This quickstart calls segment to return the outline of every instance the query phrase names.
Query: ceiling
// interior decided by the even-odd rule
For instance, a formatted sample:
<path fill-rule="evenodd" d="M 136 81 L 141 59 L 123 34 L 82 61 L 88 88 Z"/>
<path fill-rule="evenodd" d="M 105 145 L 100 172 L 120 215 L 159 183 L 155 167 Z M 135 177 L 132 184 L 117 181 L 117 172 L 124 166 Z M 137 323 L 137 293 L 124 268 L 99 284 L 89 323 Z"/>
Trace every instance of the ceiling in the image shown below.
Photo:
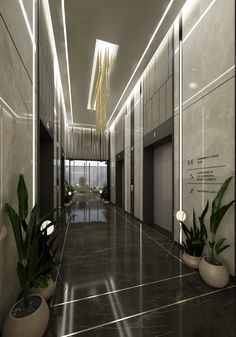
<path fill-rule="evenodd" d="M 73 112 L 73 123 L 78 123 L 84 126 L 96 125 L 95 111 L 88 110 L 87 107 L 90 81 L 96 38 L 119 45 L 117 56 L 112 70 L 110 82 L 110 93 L 108 101 L 108 117 L 111 115 L 133 72 L 165 10 L 170 0 L 65 0 L 65 11 L 68 47 L 69 64 L 70 70 L 71 93 Z M 70 101 L 64 36 L 63 25 L 62 9 L 60 0 L 49 0 L 60 68 L 67 112 L 70 112 Z M 70 117 L 70 113 L 68 113 L 68 121 L 71 122 Z M 137 77 L 141 74 L 137 72 Z"/>

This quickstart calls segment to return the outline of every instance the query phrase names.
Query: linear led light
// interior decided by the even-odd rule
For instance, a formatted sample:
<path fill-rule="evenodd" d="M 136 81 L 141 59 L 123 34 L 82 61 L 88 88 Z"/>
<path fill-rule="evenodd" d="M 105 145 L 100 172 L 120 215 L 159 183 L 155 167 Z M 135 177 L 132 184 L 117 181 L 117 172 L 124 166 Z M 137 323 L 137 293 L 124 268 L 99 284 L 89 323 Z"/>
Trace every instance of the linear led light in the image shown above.
<path fill-rule="evenodd" d="M 19 0 L 19 2 L 22 12 L 26 25 L 28 32 L 30 36 L 30 38 L 34 48 L 36 49 L 36 44 L 34 38 L 33 33 L 31 29 L 28 17 L 23 3 L 23 0 Z"/>
<path fill-rule="evenodd" d="M 204 87 L 201 89 L 196 93 L 189 98 L 183 102 L 183 106 L 195 97 L 199 95 L 200 93 L 204 91 L 213 84 L 218 81 L 218 80 L 226 75 L 227 75 L 227 73 L 231 72 L 235 67 L 235 65 L 232 66 L 223 73 L 209 83 Z M 176 112 L 179 108 L 179 107 L 178 105 L 175 109 Z"/>
<path fill-rule="evenodd" d="M 59 65 L 57 52 L 54 35 L 51 17 L 50 9 L 48 0 L 45 0 L 42 2 L 45 14 L 46 22 L 48 30 L 49 38 L 52 51 L 54 58 L 54 65 L 55 75 L 58 81 L 58 86 L 57 91 L 60 96 L 61 93 L 62 97 L 62 104 L 64 117 L 66 124 L 67 122 L 67 118 L 65 105 L 64 92 L 62 87 L 62 83 L 61 78 Z"/>
<path fill-rule="evenodd" d="M 103 59 L 105 56 L 105 54 L 107 51 L 110 58 L 115 59 L 119 46 L 115 44 L 107 42 L 102 40 L 96 39 L 95 49 L 94 53 L 92 69 L 90 84 L 88 101 L 87 108 L 87 109 L 92 110 L 96 110 L 96 102 L 93 103 L 93 95 L 94 89 L 96 85 L 96 79 L 97 81 L 96 75 L 99 71 L 98 67 L 99 61 L 98 63 L 99 58 Z"/>
<path fill-rule="evenodd" d="M 0 97 L 0 100 L 6 107 L 16 118 L 20 119 L 29 120 L 27 119 L 32 119 L 32 117 L 20 116 L 12 109 L 2 97 Z"/>
<path fill-rule="evenodd" d="M 77 124 L 73 123 L 75 124 L 70 124 L 69 123 L 68 128 L 74 128 L 72 129 L 76 128 L 81 129 L 87 129 L 89 130 L 94 129 L 95 131 L 96 127 L 94 125 L 84 124 L 79 124 L 79 123 Z"/>
<path fill-rule="evenodd" d="M 70 105 L 71 121 L 73 124 L 73 108 L 72 103 L 71 86 L 70 73 L 69 60 L 68 49 L 67 32 L 66 25 L 65 8 L 65 1 L 63 0 L 61 0 L 62 11 L 63 25 L 64 37 L 65 45 L 66 57 L 67 71 L 68 79 L 69 93 Z"/>
<path fill-rule="evenodd" d="M 32 203 L 34 206 L 36 199 L 36 26 L 36 14 L 35 12 L 36 2 L 37 1 L 33 0 L 33 37 L 32 58 L 32 69 L 33 73 L 32 82 L 32 104 L 33 112 L 32 129 L 33 127 L 32 134 Z"/>
<path fill-rule="evenodd" d="M 175 0 L 171 0 L 168 5 L 159 22 L 154 32 L 145 49 L 141 57 L 132 74 L 125 88 L 116 105 L 108 121 L 107 125 L 109 126 L 109 124 L 114 115 L 116 110 L 124 95 L 128 87 L 137 71 L 149 48 L 159 30 L 162 24 L 172 5 L 174 1 Z"/>
<path fill-rule="evenodd" d="M 196 22 L 184 38 L 183 41 L 183 43 L 187 40 L 194 30 L 195 30 L 202 20 L 206 15 L 211 8 L 214 4 L 216 1 L 217 0 L 213 0 L 203 13 Z M 179 46 L 178 46 L 175 51 L 175 55 L 178 51 L 179 49 Z M 183 8 L 181 11 L 181 12 L 183 11 L 184 7 Z"/>

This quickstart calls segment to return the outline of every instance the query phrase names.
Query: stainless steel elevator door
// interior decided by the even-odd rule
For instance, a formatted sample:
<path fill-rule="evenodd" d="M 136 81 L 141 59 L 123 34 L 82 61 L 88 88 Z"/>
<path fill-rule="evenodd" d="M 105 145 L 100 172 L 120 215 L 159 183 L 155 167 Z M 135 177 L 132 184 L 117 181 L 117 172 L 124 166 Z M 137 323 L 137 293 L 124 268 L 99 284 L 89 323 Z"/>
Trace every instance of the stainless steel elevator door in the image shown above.
<path fill-rule="evenodd" d="M 173 143 L 169 142 L 154 149 L 154 223 L 159 226 L 172 233 L 172 144 Z"/>

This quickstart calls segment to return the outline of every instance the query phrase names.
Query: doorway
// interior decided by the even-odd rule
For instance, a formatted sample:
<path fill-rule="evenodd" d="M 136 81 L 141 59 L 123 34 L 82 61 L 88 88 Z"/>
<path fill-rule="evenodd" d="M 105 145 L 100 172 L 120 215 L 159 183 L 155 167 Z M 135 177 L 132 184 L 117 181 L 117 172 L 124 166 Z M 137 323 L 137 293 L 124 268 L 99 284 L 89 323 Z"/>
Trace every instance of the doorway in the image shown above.
<path fill-rule="evenodd" d="M 39 176 L 39 189 L 40 211 L 41 216 L 51 211 L 54 207 L 53 200 L 54 202 L 53 193 L 54 182 L 53 179 L 53 165 L 54 151 L 53 140 L 41 121 L 40 122 L 40 137 L 39 160 L 40 165 Z"/>
<path fill-rule="evenodd" d="M 125 197 L 124 178 L 124 161 L 123 159 L 121 160 L 117 160 L 116 163 L 116 204 L 117 206 L 122 208 L 123 210 L 125 207 Z"/>
<path fill-rule="evenodd" d="M 168 142 L 155 148 L 153 152 L 153 162 L 154 168 L 153 173 L 154 177 L 153 181 L 154 185 L 154 217 L 153 219 L 154 225 L 157 225 L 166 231 L 172 233 L 172 142 Z"/>

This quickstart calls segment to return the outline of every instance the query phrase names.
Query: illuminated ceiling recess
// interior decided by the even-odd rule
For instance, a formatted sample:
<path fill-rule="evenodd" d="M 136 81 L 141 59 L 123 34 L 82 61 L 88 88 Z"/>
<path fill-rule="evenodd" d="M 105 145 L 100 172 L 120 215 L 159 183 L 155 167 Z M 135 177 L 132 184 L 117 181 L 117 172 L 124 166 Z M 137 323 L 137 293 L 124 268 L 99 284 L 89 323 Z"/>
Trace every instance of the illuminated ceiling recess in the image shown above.
<path fill-rule="evenodd" d="M 104 132 L 106 127 L 107 111 L 107 102 L 109 94 L 109 81 L 111 70 L 115 60 L 117 53 L 118 49 L 118 45 L 113 44 L 108 42 L 97 39 L 96 42 L 94 54 L 92 72 L 91 76 L 89 93 L 88 104 L 87 108 L 91 110 L 96 110 L 96 128 L 97 132 Z"/>

